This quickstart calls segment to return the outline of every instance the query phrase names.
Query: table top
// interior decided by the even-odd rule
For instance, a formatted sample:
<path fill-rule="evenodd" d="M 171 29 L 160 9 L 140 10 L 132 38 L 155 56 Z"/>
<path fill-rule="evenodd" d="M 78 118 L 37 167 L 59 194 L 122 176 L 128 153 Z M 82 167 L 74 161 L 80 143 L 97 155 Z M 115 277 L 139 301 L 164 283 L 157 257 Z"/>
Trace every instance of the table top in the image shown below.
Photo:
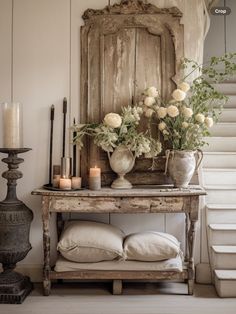
<path fill-rule="evenodd" d="M 117 197 L 154 197 L 167 196 L 171 197 L 178 196 L 197 196 L 206 195 L 206 191 L 198 185 L 191 185 L 187 188 L 175 188 L 170 185 L 153 185 L 151 186 L 135 186 L 131 189 L 113 189 L 109 187 L 105 187 L 100 190 L 95 191 L 87 189 L 76 190 L 70 191 L 62 190 L 60 191 L 48 190 L 44 188 L 34 189 L 31 194 L 36 195 L 56 197 Z"/>

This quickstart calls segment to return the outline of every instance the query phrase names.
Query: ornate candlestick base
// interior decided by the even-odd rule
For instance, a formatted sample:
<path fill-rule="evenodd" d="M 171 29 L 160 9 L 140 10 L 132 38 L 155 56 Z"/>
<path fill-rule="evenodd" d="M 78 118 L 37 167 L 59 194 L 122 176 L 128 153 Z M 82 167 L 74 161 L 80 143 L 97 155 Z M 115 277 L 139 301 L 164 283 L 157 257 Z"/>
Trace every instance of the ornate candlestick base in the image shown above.
<path fill-rule="evenodd" d="M 27 148 L 17 149 L 0 148 L 0 152 L 9 154 L 7 158 L 2 159 L 2 161 L 8 164 L 8 170 L 1 175 L 8 181 L 7 186 L 8 186 L 6 199 L 0 203 L 0 263 L 2 263 L 3 271 L 0 275 L 0 303 L 14 303 L 12 304 L 22 303 L 26 297 L 32 290 L 33 286 L 28 277 L 14 271 L 17 262 L 22 261 L 31 249 L 31 246 L 29 242 L 29 237 L 30 225 L 33 218 L 33 213 L 22 201 L 18 200 L 16 193 L 16 180 L 21 178 L 23 176 L 21 172 L 17 170 L 19 166 L 24 160 L 16 155 L 31 150 Z"/>

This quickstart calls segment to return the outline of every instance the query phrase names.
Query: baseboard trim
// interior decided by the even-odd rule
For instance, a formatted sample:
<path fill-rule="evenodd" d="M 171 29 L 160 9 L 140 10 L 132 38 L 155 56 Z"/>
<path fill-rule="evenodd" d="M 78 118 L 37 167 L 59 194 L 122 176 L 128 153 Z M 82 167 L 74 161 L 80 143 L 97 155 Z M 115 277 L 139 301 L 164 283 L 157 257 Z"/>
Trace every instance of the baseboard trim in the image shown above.
<path fill-rule="evenodd" d="M 16 271 L 26 276 L 29 276 L 32 282 L 39 283 L 37 282 L 42 282 L 43 275 L 42 277 L 42 275 L 43 265 L 39 264 L 20 264 L 16 266 Z M 0 271 L 2 271 L 2 267 L 0 267 Z"/>
<path fill-rule="evenodd" d="M 208 263 L 200 263 L 196 265 L 196 282 L 202 284 L 212 284 L 212 278 L 210 264 Z"/>

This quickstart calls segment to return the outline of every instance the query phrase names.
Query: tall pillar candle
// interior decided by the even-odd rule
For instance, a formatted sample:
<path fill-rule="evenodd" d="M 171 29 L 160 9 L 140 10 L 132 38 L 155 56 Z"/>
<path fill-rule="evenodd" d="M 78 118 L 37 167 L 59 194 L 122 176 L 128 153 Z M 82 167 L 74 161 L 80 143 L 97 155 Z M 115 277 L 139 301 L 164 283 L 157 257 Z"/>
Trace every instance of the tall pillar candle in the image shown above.
<path fill-rule="evenodd" d="M 101 169 L 96 167 L 94 168 L 90 168 L 89 175 L 89 189 L 92 190 L 97 190 L 101 189 Z"/>
<path fill-rule="evenodd" d="M 23 126 L 22 107 L 20 103 L 4 103 L 3 106 L 2 111 L 3 127 L 3 147 L 6 148 L 23 148 Z"/>

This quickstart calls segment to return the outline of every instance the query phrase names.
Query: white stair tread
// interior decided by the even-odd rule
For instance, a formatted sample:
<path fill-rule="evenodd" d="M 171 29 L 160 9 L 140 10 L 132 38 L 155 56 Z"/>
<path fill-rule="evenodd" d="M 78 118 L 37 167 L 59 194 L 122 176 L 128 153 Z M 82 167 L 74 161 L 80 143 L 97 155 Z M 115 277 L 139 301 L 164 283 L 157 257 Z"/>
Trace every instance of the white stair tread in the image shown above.
<path fill-rule="evenodd" d="M 218 231 L 224 230 L 222 231 L 235 231 L 236 229 L 236 224 L 229 224 L 231 223 L 227 224 L 226 223 L 224 224 L 211 224 L 209 225 L 210 229 Z"/>
<path fill-rule="evenodd" d="M 235 209 L 236 211 L 236 204 L 216 204 L 210 203 L 212 204 L 207 204 L 206 207 L 211 210 L 217 209 L 224 210 L 228 210 Z"/>
<path fill-rule="evenodd" d="M 212 248 L 215 253 L 219 253 L 232 254 L 236 254 L 236 246 L 234 245 L 213 245 Z"/>
<path fill-rule="evenodd" d="M 229 185 L 223 184 L 225 185 L 220 184 L 216 184 L 214 185 L 205 185 L 204 188 L 208 190 L 236 190 L 236 185 L 234 184 Z"/>
<path fill-rule="evenodd" d="M 214 152 L 210 151 L 211 152 L 203 152 L 204 155 L 236 155 L 236 152 L 231 152 L 233 151 L 226 152 L 228 151 L 224 152 L 219 151 L 217 152 L 218 151 Z"/>
<path fill-rule="evenodd" d="M 204 168 L 204 172 L 236 172 L 236 168 L 212 168 L 206 167 L 208 168 Z"/>
<path fill-rule="evenodd" d="M 218 279 L 221 280 L 236 280 L 236 270 L 215 270 L 215 274 Z"/>

